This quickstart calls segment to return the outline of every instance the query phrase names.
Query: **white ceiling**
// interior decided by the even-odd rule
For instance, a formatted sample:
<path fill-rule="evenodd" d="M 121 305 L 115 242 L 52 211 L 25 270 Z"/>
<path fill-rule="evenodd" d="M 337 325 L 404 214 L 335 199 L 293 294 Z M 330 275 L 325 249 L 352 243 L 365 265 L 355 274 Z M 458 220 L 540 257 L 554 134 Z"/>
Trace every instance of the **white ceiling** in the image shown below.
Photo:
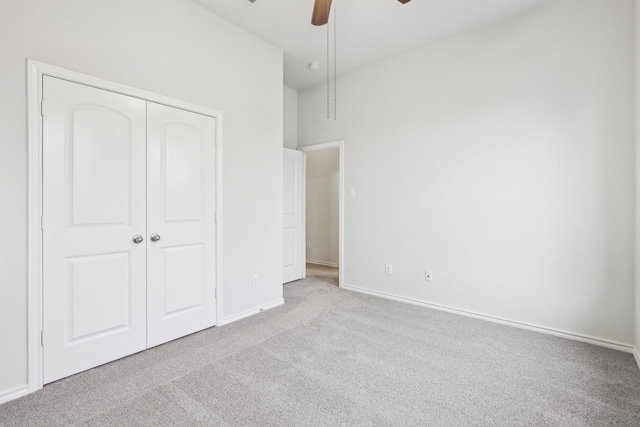
<path fill-rule="evenodd" d="M 551 0 L 414 0 L 404 5 L 395 0 L 333 0 L 332 15 L 336 12 L 337 24 L 337 73 L 341 74 L 363 66 L 416 48 L 438 39 L 490 23 L 521 12 Z M 256 0 L 253 4 L 248 0 L 192 0 L 202 6 L 284 51 L 284 84 L 297 90 L 326 80 L 327 46 L 327 26 L 315 27 L 310 23 L 314 0 Z M 309 71 L 308 64 L 312 62 L 318 62 L 322 68 L 317 72 Z M 330 68 L 333 73 L 333 63 L 331 59 Z M 330 21 L 333 27 L 333 16 Z"/>

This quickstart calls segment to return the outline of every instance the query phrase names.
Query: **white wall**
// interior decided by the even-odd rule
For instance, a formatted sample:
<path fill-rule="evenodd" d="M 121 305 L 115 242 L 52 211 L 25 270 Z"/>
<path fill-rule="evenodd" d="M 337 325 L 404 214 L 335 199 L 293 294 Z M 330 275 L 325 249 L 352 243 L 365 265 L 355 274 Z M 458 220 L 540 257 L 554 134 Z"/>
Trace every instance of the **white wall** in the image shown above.
<path fill-rule="evenodd" d="M 0 272 L 0 394 L 26 383 L 26 317 L 27 153 L 25 60 L 29 58 L 220 110 L 224 115 L 224 316 L 228 317 L 282 299 L 281 239 L 283 110 L 282 73 L 282 52 L 190 2 L 182 0 L 112 0 L 105 2 L 94 0 L 4 0 L 0 17 Z M 253 273 L 260 273 L 261 287 L 250 286 Z"/>
<path fill-rule="evenodd" d="M 634 13 L 632 0 L 557 0 L 519 16 L 442 41 L 359 70 L 338 79 L 339 120 L 325 120 L 324 86 L 299 91 L 299 146 L 345 139 L 345 188 L 357 188 L 357 199 L 346 198 L 344 283 L 370 290 L 626 344 L 633 343 L 634 289 Z M 384 276 L 384 263 L 394 264 L 394 276 Z M 424 282 L 423 275 L 426 269 L 433 271 L 434 283 Z"/>
<path fill-rule="evenodd" d="M 339 148 L 306 152 L 306 239 L 307 245 L 306 256 L 307 262 L 337 266 L 339 265 L 339 186 L 340 182 L 339 157 Z"/>
<path fill-rule="evenodd" d="M 283 100 L 284 104 L 284 148 L 297 149 L 297 99 L 298 95 L 297 91 L 286 86 L 284 86 L 284 96 Z"/>
<path fill-rule="evenodd" d="M 635 113 L 636 161 L 636 218 L 635 222 L 636 226 L 635 233 L 636 238 L 635 253 L 635 277 L 636 285 L 635 308 L 635 344 L 637 361 L 640 365 L 640 0 L 635 0 L 635 45 L 636 49 L 635 54 L 635 96 Z"/>

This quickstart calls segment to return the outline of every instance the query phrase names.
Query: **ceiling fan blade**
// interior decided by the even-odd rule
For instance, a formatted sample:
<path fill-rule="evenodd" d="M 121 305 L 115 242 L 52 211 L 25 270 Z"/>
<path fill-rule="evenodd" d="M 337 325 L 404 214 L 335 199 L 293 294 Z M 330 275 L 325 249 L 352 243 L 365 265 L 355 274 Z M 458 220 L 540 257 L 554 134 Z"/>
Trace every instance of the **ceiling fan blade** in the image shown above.
<path fill-rule="evenodd" d="M 409 2 L 410 1 L 412 0 L 398 0 L 400 3 L 405 4 Z"/>
<path fill-rule="evenodd" d="M 315 0 L 311 23 L 314 25 L 319 26 L 327 24 L 329 16 L 332 0 Z"/>

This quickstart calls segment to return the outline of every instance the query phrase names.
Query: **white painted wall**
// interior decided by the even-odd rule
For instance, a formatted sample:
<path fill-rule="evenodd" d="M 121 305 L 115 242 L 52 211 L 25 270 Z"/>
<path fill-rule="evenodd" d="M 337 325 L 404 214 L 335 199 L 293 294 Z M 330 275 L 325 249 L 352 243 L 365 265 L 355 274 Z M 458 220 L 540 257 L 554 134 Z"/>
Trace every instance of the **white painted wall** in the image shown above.
<path fill-rule="evenodd" d="M 345 284 L 370 290 L 626 344 L 634 341 L 634 13 L 632 0 L 557 0 L 517 17 L 444 40 L 351 73 L 338 80 L 338 121 L 325 120 L 325 89 L 322 85 L 299 92 L 299 146 L 345 139 L 345 188 L 357 188 L 357 199 L 345 199 Z M 384 263 L 394 264 L 394 276 L 384 276 Z M 433 284 L 423 281 L 425 269 L 433 271 Z"/>
<path fill-rule="evenodd" d="M 286 86 L 284 86 L 284 96 L 283 100 L 284 106 L 284 148 L 297 149 L 297 99 L 298 95 L 297 91 Z"/>
<path fill-rule="evenodd" d="M 636 155 L 635 159 L 636 163 L 636 192 L 635 196 L 636 204 L 635 234 L 636 238 L 635 253 L 635 279 L 636 283 L 635 310 L 635 345 L 637 361 L 640 366 L 640 0 L 635 0 L 635 45 L 636 49 L 635 54 L 635 96 L 635 121 Z"/>
<path fill-rule="evenodd" d="M 282 52 L 192 3 L 184 0 L 111 0 L 107 2 L 80 0 L 4 0 L 0 17 L 0 222 L 0 394 L 26 383 L 26 273 L 27 197 L 26 62 L 29 58 L 216 109 L 224 112 L 224 316 L 228 317 L 282 299 L 281 239 L 282 217 L 282 152 L 283 130 Z M 253 273 L 260 273 L 260 287 L 251 286 Z"/>
<path fill-rule="evenodd" d="M 339 267 L 339 186 L 340 182 L 339 157 L 339 148 L 306 152 L 306 237 L 307 247 L 306 254 L 307 262 L 323 264 Z"/>

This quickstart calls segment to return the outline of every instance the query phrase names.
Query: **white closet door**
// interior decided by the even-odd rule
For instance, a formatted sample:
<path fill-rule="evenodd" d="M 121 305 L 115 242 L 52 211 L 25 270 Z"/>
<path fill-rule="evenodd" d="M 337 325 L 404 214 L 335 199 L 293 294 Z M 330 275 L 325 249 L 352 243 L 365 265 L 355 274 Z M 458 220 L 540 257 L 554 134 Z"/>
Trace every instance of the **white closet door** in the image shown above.
<path fill-rule="evenodd" d="M 145 236 L 146 209 L 145 166 L 145 101 L 45 76 L 43 82 L 43 248 L 44 383 L 50 382 L 144 349 L 146 345 L 146 251 L 144 242 L 138 245 L 132 241 L 135 235 Z"/>
<path fill-rule="evenodd" d="M 304 152 L 285 148 L 283 160 L 283 284 L 305 277 L 304 218 L 304 202 L 303 198 L 304 190 Z"/>
<path fill-rule="evenodd" d="M 150 347 L 216 325 L 216 304 L 215 295 L 216 279 L 215 232 L 216 122 L 214 118 L 148 102 L 148 236 L 148 322 L 148 346 Z"/>

